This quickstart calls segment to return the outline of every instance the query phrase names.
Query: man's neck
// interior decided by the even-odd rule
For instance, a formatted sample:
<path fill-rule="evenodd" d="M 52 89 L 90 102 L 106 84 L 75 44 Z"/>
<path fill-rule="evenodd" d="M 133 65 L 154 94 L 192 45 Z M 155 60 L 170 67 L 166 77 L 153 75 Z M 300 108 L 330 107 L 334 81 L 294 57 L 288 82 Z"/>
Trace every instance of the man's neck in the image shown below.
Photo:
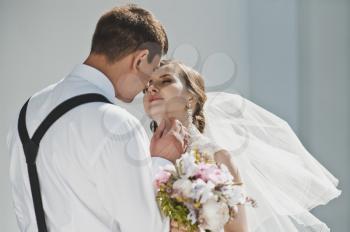
<path fill-rule="evenodd" d="M 117 84 L 121 76 L 123 69 L 119 63 L 118 65 L 118 62 L 111 64 L 108 62 L 106 57 L 102 55 L 94 54 L 90 54 L 86 60 L 83 63 L 92 67 L 100 71 L 101 72 L 109 79 L 113 86 L 115 94 L 115 97 L 124 102 L 128 102 L 128 100 L 123 98 L 119 93 L 118 89 Z"/>

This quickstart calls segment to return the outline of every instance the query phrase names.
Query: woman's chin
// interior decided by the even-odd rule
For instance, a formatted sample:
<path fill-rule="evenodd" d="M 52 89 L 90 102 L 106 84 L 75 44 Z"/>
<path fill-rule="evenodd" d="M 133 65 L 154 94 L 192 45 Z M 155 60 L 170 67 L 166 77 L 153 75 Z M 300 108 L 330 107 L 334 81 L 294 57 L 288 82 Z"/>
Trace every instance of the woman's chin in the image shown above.
<path fill-rule="evenodd" d="M 148 110 L 148 116 L 149 114 L 152 118 L 155 117 L 159 117 L 160 115 L 164 115 L 164 113 L 166 110 L 165 105 L 163 104 L 151 104 L 153 105 L 149 105 Z"/>
<path fill-rule="evenodd" d="M 160 124 L 163 118 L 163 116 L 161 115 L 157 115 L 149 117 L 152 118 L 150 119 L 154 121 L 159 125 Z"/>
<path fill-rule="evenodd" d="M 150 109 L 147 114 L 149 118 L 150 118 L 158 123 L 160 123 L 161 119 L 162 120 L 164 116 L 164 110 L 156 109 Z"/>

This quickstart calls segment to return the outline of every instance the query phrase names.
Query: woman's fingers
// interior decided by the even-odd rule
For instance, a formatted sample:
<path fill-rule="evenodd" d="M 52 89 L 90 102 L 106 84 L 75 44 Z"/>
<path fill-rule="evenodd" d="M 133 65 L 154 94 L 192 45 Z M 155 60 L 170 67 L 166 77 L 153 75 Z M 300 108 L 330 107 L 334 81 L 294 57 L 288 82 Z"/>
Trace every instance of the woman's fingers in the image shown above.
<path fill-rule="evenodd" d="M 177 133 L 179 133 L 181 129 L 182 125 L 180 121 L 174 118 L 170 118 L 169 121 L 170 119 L 170 130 L 172 130 Z"/>
<path fill-rule="evenodd" d="M 185 232 L 187 231 L 184 227 L 179 225 L 176 221 L 172 220 L 171 221 L 171 230 L 169 231 L 174 232 Z"/>

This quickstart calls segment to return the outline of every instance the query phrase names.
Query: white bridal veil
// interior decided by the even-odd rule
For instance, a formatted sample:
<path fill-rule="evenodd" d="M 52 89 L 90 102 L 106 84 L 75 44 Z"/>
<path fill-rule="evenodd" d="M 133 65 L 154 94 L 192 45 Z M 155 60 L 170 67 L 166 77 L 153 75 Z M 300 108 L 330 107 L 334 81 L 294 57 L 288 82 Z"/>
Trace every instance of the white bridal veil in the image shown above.
<path fill-rule="evenodd" d="M 328 226 L 311 214 L 309 210 L 319 205 L 327 204 L 330 200 L 339 196 L 342 192 L 336 188 L 338 180 L 309 153 L 304 147 L 286 121 L 239 95 L 220 92 L 207 93 L 208 99 L 205 105 L 206 126 L 204 134 L 221 147 L 229 151 L 232 155 L 233 160 L 239 168 L 248 195 L 257 201 L 258 207 L 254 208 L 247 206 L 247 214 L 250 232 L 309 232 L 314 231 L 320 232 L 329 231 Z"/>

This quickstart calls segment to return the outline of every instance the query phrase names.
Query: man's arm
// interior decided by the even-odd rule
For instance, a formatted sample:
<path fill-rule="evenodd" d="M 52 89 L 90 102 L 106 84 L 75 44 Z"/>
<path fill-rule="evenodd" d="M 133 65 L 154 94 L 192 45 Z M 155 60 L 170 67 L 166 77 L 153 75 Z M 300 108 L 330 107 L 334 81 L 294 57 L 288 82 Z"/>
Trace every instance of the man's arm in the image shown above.
<path fill-rule="evenodd" d="M 169 231 L 169 226 L 167 220 L 162 219 L 161 215 L 156 202 L 153 187 L 153 176 L 151 160 L 149 152 L 149 144 L 147 136 L 142 126 L 136 119 L 131 117 L 125 121 L 115 133 L 107 137 L 102 147 L 99 151 L 100 156 L 93 169 L 93 174 L 95 177 L 95 184 L 102 203 L 104 207 L 112 218 L 118 223 L 122 232 L 132 232 L 136 231 L 153 232 Z M 123 134 L 117 133 L 123 130 Z"/>
<path fill-rule="evenodd" d="M 167 166 L 168 165 L 175 165 L 172 162 L 164 158 L 158 157 L 152 157 L 153 176 L 154 177 L 157 172 L 163 167 Z"/>

